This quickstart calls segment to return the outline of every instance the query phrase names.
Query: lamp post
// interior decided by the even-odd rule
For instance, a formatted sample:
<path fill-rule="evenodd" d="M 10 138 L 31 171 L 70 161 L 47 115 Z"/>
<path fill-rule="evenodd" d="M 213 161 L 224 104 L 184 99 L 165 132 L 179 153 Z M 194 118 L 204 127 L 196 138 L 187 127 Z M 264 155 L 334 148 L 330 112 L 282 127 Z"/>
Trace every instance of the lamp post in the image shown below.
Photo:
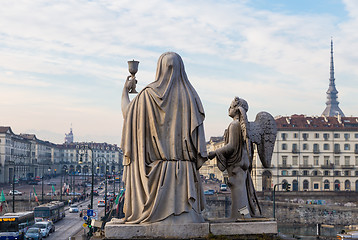
<path fill-rule="evenodd" d="M 15 212 L 15 167 L 14 165 L 13 180 L 13 186 L 12 199 L 13 203 L 12 205 L 14 206 L 12 206 L 14 214 Z"/>
<path fill-rule="evenodd" d="M 91 169 L 92 173 L 91 186 L 91 203 L 90 208 L 93 209 L 93 199 L 94 181 L 94 157 L 93 150 L 90 146 L 86 144 L 87 145 L 77 145 L 76 147 L 80 155 L 81 154 L 85 154 L 89 149 L 91 152 Z"/>

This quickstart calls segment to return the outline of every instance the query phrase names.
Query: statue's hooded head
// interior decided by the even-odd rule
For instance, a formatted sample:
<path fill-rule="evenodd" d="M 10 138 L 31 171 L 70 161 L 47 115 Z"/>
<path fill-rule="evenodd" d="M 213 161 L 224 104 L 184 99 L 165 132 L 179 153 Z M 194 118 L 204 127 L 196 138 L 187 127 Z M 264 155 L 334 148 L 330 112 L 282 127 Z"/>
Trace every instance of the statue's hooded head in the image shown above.
<path fill-rule="evenodd" d="M 178 87 L 178 84 L 190 85 L 189 81 L 185 72 L 184 64 L 180 55 L 174 52 L 166 52 L 161 55 L 158 60 L 157 67 L 156 76 L 155 81 L 148 86 L 154 89 L 161 98 L 165 98 L 172 89 Z"/>

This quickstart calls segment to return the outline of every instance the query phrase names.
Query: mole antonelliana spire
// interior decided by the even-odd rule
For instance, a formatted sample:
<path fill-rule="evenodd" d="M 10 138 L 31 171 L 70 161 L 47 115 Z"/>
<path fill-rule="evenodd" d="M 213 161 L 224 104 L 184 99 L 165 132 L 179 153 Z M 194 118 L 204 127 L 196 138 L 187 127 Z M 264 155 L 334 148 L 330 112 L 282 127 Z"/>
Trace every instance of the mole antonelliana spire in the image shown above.
<path fill-rule="evenodd" d="M 334 70 L 333 53 L 333 41 L 331 38 L 331 53 L 330 72 L 329 87 L 326 93 L 327 93 L 327 98 L 326 107 L 322 114 L 322 115 L 327 116 L 335 116 L 339 115 L 344 117 L 345 116 L 341 109 L 340 109 L 338 105 L 339 103 L 337 100 L 337 96 L 338 92 L 335 86 Z"/>

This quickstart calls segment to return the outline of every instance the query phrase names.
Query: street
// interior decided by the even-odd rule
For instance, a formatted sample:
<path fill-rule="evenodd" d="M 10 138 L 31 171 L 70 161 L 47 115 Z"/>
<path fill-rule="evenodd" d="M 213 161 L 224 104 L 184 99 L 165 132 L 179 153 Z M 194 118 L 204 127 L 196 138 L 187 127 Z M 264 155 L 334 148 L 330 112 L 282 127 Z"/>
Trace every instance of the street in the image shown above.
<path fill-rule="evenodd" d="M 88 228 L 85 229 L 82 225 L 82 224 L 86 222 L 79 216 L 79 213 L 69 213 L 68 208 L 66 211 L 66 217 L 63 219 L 55 223 L 56 229 L 56 231 L 50 235 L 47 239 L 49 240 L 60 239 L 70 239 L 68 238 L 75 235 L 80 231 L 84 232 L 84 228 L 86 233 L 88 232 Z M 103 198 L 102 197 L 104 193 L 103 191 L 100 196 L 101 197 L 94 197 L 94 209 L 97 209 L 99 214 L 99 218 L 104 215 L 104 208 L 100 208 L 98 209 L 97 204 L 98 200 Z M 80 210 L 83 209 L 87 209 L 87 205 L 90 204 L 90 199 L 89 199 L 85 201 L 77 204 L 77 205 Z"/>

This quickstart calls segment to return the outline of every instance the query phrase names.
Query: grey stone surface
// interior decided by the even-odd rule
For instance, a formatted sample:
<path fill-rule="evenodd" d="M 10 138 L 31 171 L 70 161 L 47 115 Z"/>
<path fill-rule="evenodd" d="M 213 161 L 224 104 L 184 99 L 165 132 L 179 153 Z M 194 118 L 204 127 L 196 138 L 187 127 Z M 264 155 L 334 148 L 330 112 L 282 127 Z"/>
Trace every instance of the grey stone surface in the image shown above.
<path fill-rule="evenodd" d="M 163 239 L 185 239 L 206 237 L 209 233 L 209 223 L 199 223 L 177 224 L 164 224 L 160 223 L 144 224 L 123 224 L 107 223 L 105 229 L 105 235 L 106 239 L 137 239 L 135 238 L 150 239 L 154 238 Z"/>
<path fill-rule="evenodd" d="M 268 234 L 277 234 L 277 222 L 273 221 L 266 221 L 262 222 L 243 222 L 221 223 L 211 223 L 210 226 L 210 232 L 215 235 L 245 235 Z"/>
<path fill-rule="evenodd" d="M 215 235 L 223 235 L 227 236 L 238 235 L 247 235 L 270 234 L 277 234 L 277 223 L 274 221 L 251 221 L 249 222 L 240 222 L 208 223 L 210 222 L 202 223 L 178 224 L 153 223 L 151 224 L 119 224 L 111 222 L 106 224 L 105 231 L 105 235 L 106 239 L 180 239 L 203 238 L 207 237 L 210 232 Z"/>

